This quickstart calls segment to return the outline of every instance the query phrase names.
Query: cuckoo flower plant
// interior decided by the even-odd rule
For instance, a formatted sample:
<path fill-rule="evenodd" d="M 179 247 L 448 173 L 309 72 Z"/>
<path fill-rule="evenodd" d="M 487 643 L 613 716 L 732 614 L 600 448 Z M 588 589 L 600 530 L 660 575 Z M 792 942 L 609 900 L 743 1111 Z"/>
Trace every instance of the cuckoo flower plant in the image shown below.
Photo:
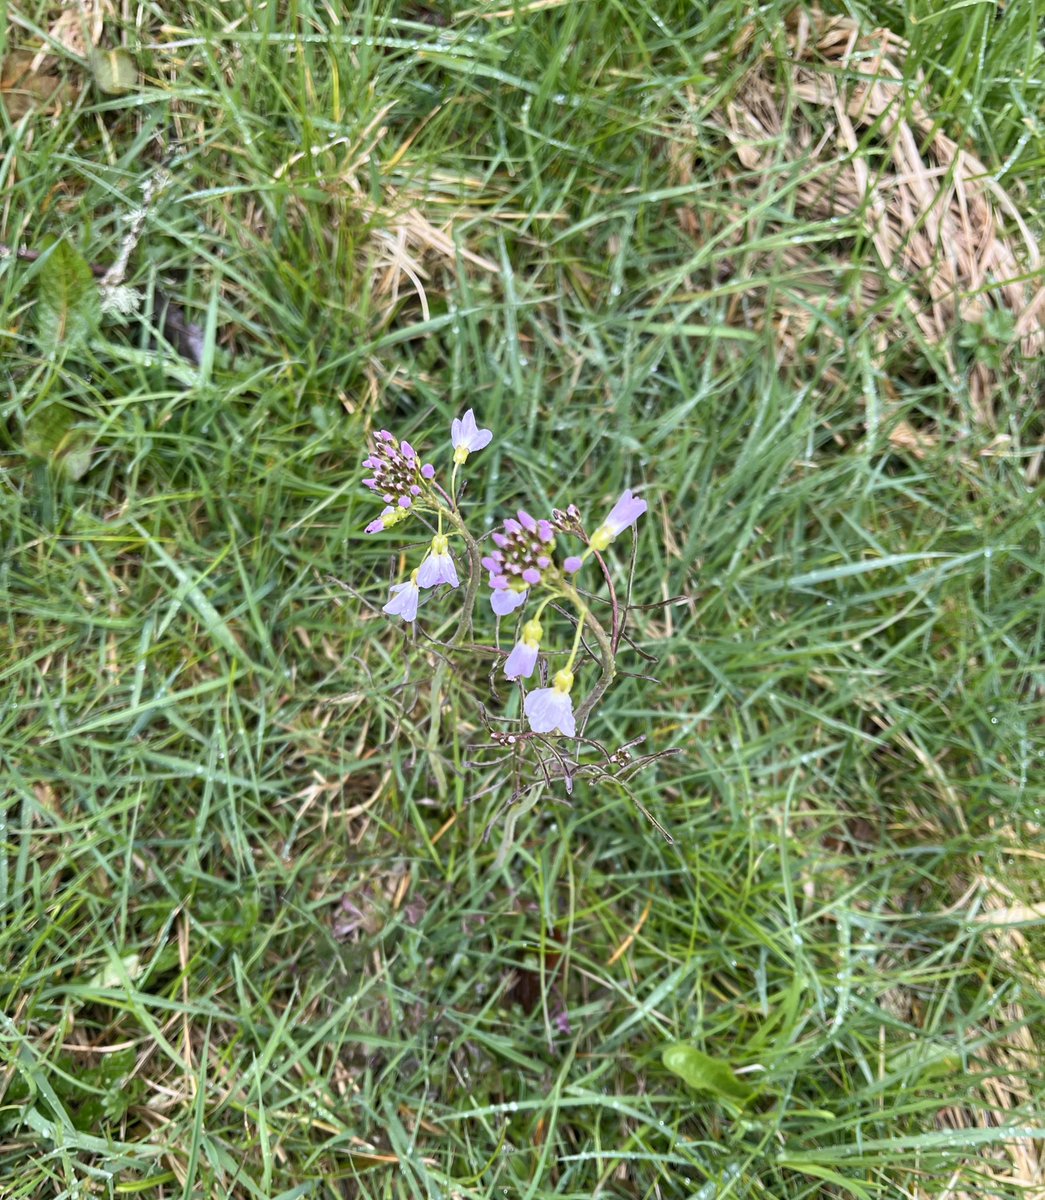
<path fill-rule="evenodd" d="M 470 456 L 492 445 L 493 431 L 481 427 L 472 408 L 451 423 L 452 468 L 447 489 L 440 485 L 435 468 L 408 443 L 384 429 L 377 434 L 364 465 L 369 472 L 363 484 L 385 504 L 380 514 L 366 526 L 367 533 L 384 533 L 411 516 L 429 527 L 431 540 L 422 553 L 407 544 L 401 550 L 408 563 L 406 581 L 394 584 L 382 611 L 407 623 L 417 622 L 422 592 L 441 589 L 425 612 L 436 612 L 449 594 L 460 597 L 448 649 L 471 661 L 485 654 L 497 656 L 503 676 L 523 690 L 522 716 L 530 736 L 575 738 L 613 678 L 621 617 L 603 551 L 647 512 L 647 502 L 626 489 L 589 537 L 579 509 L 574 503 L 545 519 L 522 507 L 491 533 L 480 538 L 472 533 L 458 497 L 458 474 L 470 465 Z M 501 624 L 520 613 L 510 650 L 474 642 L 473 614 L 477 590 L 483 581 L 489 589 L 490 609 Z M 609 587 L 610 635 L 592 610 L 593 598 L 578 592 L 572 579 L 592 554 L 598 556 Z M 573 702 L 574 683 L 590 659 L 600 672 L 578 706 Z M 563 537 L 580 539 L 580 549 L 559 559 L 559 542 Z M 525 690 L 536 671 L 544 679 L 551 673 L 551 685 Z M 438 681 L 451 660 L 442 655 L 436 668 Z"/>

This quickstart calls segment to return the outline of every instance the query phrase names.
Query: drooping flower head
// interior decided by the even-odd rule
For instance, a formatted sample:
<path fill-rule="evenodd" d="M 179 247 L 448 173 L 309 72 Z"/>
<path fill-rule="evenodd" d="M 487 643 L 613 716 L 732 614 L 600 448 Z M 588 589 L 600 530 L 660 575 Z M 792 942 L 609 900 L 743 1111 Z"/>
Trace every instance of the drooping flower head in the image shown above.
<path fill-rule="evenodd" d="M 417 572 L 417 583 L 422 588 L 429 588 L 448 583 L 455 588 L 459 586 L 459 580 L 453 560 L 448 549 L 448 538 L 442 534 L 438 534 L 433 537 L 429 554 Z"/>
<path fill-rule="evenodd" d="M 434 468 L 429 464 L 423 464 L 411 445 L 405 441 L 401 443 L 388 431 L 382 430 L 376 436 L 374 449 L 362 465 L 373 471 L 373 476 L 363 480 L 364 485 L 383 498 L 388 507 L 377 520 L 367 527 L 367 532 L 377 532 L 390 527 L 402 519 L 418 497 L 426 491 L 427 483 L 434 475 Z M 396 516 L 396 509 L 403 510 Z"/>
<path fill-rule="evenodd" d="M 591 536 L 590 544 L 595 550 L 600 552 L 606 549 L 616 536 L 635 523 L 648 510 L 647 502 L 635 497 L 630 489 L 622 494 L 603 523 Z"/>
<path fill-rule="evenodd" d="M 483 566 L 488 570 L 490 587 L 496 592 L 522 593 L 541 582 L 544 573 L 552 564 L 552 556 L 555 546 L 554 529 L 548 520 L 536 520 L 527 512 L 519 510 L 517 520 L 510 518 L 504 523 L 503 532 L 493 532 L 492 537 L 495 547 L 482 561 Z M 505 613 L 519 606 L 515 602 L 509 607 L 503 601 Z M 498 606 L 494 603 L 494 611 L 502 615 Z"/>
<path fill-rule="evenodd" d="M 555 675 L 552 687 L 537 689 L 527 694 L 524 704 L 524 712 L 534 733 L 551 733 L 558 732 L 570 737 L 576 735 L 576 724 L 570 692 L 574 681 L 573 673 L 565 669 Z"/>
<path fill-rule="evenodd" d="M 416 619 L 418 608 L 419 594 L 418 580 L 419 570 L 414 570 L 407 582 L 391 585 L 389 601 L 383 606 L 382 611 L 389 615 L 402 617 L 404 621 L 411 622 Z"/>
<path fill-rule="evenodd" d="M 473 409 L 468 409 L 461 419 L 454 418 L 451 428 L 451 438 L 454 449 L 454 462 L 461 465 L 465 462 L 470 452 L 481 450 L 491 442 L 493 435 L 491 430 L 478 428 Z"/>
<path fill-rule="evenodd" d="M 535 668 L 542 635 L 542 627 L 537 619 L 531 619 L 524 624 L 520 639 L 515 645 L 504 664 L 504 675 L 512 681 L 522 677 L 529 677 Z"/>

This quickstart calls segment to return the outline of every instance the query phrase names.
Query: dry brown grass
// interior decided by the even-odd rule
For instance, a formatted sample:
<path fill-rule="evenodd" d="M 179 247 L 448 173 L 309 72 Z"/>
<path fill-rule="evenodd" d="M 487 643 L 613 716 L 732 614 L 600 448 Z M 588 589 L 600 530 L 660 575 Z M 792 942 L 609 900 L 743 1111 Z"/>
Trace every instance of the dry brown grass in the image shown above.
<path fill-rule="evenodd" d="M 1032 360 L 1045 350 L 1045 287 L 1026 284 L 1042 268 L 1039 249 L 1016 200 L 992 178 L 984 163 L 940 129 L 919 97 L 928 94 L 920 75 L 912 85 L 904 80 L 905 42 L 887 29 L 864 32 L 851 17 L 828 17 L 813 8 L 794 12 L 787 28 L 790 56 L 762 54 L 732 96 L 711 118 L 734 148 L 729 184 L 736 198 L 735 246 L 775 233 L 773 219 L 762 212 L 745 225 L 743 213 L 754 209 L 767 183 L 792 166 L 800 178 L 793 196 L 793 221 L 828 222 L 862 230 L 876 254 L 856 263 L 845 244 L 794 244 L 745 259 L 742 271 L 753 278 L 752 288 L 735 287 L 730 312 L 738 323 L 773 321 L 783 354 L 794 354 L 828 297 L 836 303 L 842 279 L 859 267 L 860 276 L 849 302 L 851 317 L 871 324 L 877 349 L 911 339 L 911 320 L 956 376 L 952 337 L 961 323 L 981 320 L 991 308 L 1009 312 L 1015 332 L 1000 364 L 974 363 L 969 385 L 974 418 L 987 429 L 995 427 L 994 395 L 1000 373 L 1022 369 L 1021 360 Z M 933 440 L 935 431 L 900 429 L 908 449 L 921 454 Z M 689 209 L 679 217 L 695 236 L 710 233 Z M 754 34 L 750 27 L 740 33 L 730 57 L 741 55 Z M 675 155 L 676 173 L 684 180 L 690 168 L 685 156 Z M 783 276 L 788 283 L 769 288 L 765 281 Z"/>

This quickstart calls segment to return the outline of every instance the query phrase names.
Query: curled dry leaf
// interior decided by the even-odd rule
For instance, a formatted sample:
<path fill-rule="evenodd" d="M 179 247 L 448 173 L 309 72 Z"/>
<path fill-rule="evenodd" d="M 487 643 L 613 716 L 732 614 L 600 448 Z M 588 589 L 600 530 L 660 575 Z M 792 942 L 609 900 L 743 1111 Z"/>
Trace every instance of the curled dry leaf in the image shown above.
<path fill-rule="evenodd" d="M 14 50 L 5 55 L 0 73 L 0 101 L 5 107 L 10 120 L 15 121 L 34 110 L 53 112 L 62 105 L 72 103 L 76 95 L 75 88 L 61 75 L 58 59 L 52 56 L 35 54 L 24 50 Z"/>

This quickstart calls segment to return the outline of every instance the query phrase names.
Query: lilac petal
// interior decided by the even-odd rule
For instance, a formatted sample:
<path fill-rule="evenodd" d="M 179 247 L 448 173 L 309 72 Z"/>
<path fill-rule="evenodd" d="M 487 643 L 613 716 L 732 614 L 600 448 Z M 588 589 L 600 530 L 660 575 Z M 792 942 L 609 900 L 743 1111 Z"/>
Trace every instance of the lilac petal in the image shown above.
<path fill-rule="evenodd" d="M 411 582 L 392 585 L 390 599 L 383 607 L 382 611 L 389 615 L 400 616 L 403 620 L 410 622 L 415 621 L 418 609 L 419 591 L 417 585 Z"/>
<path fill-rule="evenodd" d="M 563 569 L 566 573 L 571 574 L 575 573 L 580 570 L 583 564 L 583 559 L 579 556 L 568 556 L 563 563 Z"/>
<path fill-rule="evenodd" d="M 468 409 L 462 419 L 453 419 L 451 427 L 451 440 L 455 449 L 463 448 L 470 452 L 480 450 L 490 443 L 492 439 L 492 431 L 478 428 L 473 409 Z"/>
<path fill-rule="evenodd" d="M 375 491 L 379 485 L 376 478 L 363 479 L 363 485 Z"/>
<path fill-rule="evenodd" d="M 524 711 L 532 731 L 538 733 L 547 733 L 560 732 L 567 736 L 575 736 L 576 726 L 572 701 L 569 694 L 554 687 L 535 689 L 527 695 L 524 704 Z"/>
<path fill-rule="evenodd" d="M 405 458 L 410 459 L 416 457 L 415 452 L 410 444 L 405 440 L 400 443 L 401 450 Z"/>
<path fill-rule="evenodd" d="M 398 503 L 401 508 L 408 509 L 412 506 L 412 499 L 408 496 L 401 496 Z"/>
<path fill-rule="evenodd" d="M 520 523 L 528 532 L 533 533 L 537 532 L 537 522 L 531 515 L 524 510 L 519 510 L 517 515 Z"/>
<path fill-rule="evenodd" d="M 384 510 L 379 517 L 365 527 L 365 532 L 370 533 L 380 532 L 384 530 L 384 519 L 396 510 L 389 507 Z"/>
<path fill-rule="evenodd" d="M 502 534 L 498 532 L 494 532 L 492 535 L 492 539 L 499 548 L 504 548 L 508 546 L 508 539 Z"/>
<path fill-rule="evenodd" d="M 535 667 L 538 654 L 538 646 L 521 640 L 515 645 L 504 665 L 504 675 L 511 680 L 515 680 L 521 677 L 530 677 Z"/>
<path fill-rule="evenodd" d="M 526 603 L 528 596 L 528 591 L 518 591 L 506 587 L 500 590 L 492 590 L 490 597 L 490 603 L 492 611 L 498 616 L 505 616 L 516 610 Z"/>
<path fill-rule="evenodd" d="M 535 585 L 541 582 L 541 576 L 539 571 L 532 567 L 522 571 L 522 577 L 524 581 L 531 585 Z"/>
<path fill-rule="evenodd" d="M 554 539 L 554 531 L 552 525 L 546 520 L 542 520 L 538 522 L 538 536 L 540 540 L 546 543 L 551 543 Z"/>
<path fill-rule="evenodd" d="M 430 464 L 424 464 L 421 468 L 421 476 L 429 480 L 433 478 L 435 473 L 434 465 Z"/>
<path fill-rule="evenodd" d="M 491 588 L 498 590 L 509 589 L 509 581 L 506 575 L 500 574 L 498 575 L 491 575 L 489 581 Z"/>
<path fill-rule="evenodd" d="M 459 586 L 459 581 L 453 561 L 448 552 L 442 554 L 431 554 L 422 564 L 418 573 L 417 583 L 420 587 L 427 588 L 435 587 L 447 582 L 454 587 Z"/>
<path fill-rule="evenodd" d="M 625 529 L 633 525 L 649 509 L 645 500 L 634 497 L 630 488 L 622 494 L 603 524 L 616 536 Z"/>
<path fill-rule="evenodd" d="M 500 572 L 500 561 L 491 556 L 486 556 L 481 559 L 481 565 L 487 570 L 495 574 Z"/>
<path fill-rule="evenodd" d="M 517 535 L 521 533 L 523 528 L 517 521 L 512 518 L 507 518 L 504 523 L 504 527 L 512 534 Z"/>

